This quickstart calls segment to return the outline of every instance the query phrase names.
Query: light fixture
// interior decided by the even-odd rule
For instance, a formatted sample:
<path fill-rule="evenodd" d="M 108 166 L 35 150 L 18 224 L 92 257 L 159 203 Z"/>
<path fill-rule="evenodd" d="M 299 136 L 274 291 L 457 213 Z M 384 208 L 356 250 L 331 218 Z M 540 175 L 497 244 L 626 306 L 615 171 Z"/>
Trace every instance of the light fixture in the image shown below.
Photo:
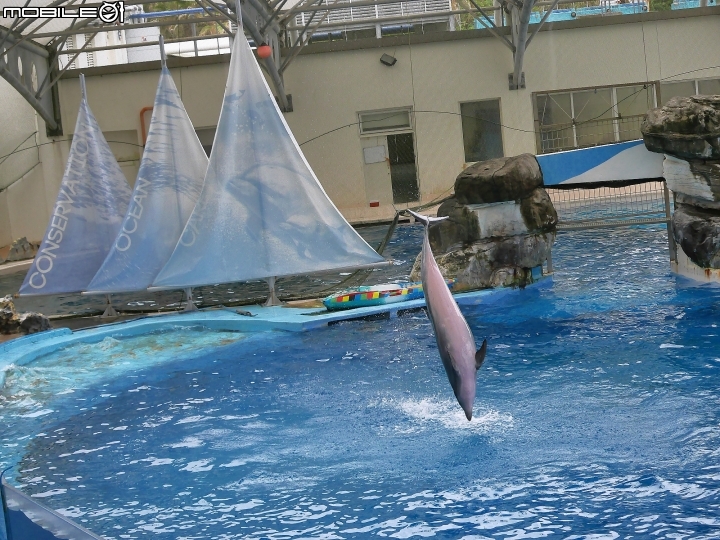
<path fill-rule="evenodd" d="M 396 58 L 392 56 L 387 54 L 383 54 L 380 58 L 380 62 L 385 65 L 389 67 L 391 67 L 397 62 Z"/>

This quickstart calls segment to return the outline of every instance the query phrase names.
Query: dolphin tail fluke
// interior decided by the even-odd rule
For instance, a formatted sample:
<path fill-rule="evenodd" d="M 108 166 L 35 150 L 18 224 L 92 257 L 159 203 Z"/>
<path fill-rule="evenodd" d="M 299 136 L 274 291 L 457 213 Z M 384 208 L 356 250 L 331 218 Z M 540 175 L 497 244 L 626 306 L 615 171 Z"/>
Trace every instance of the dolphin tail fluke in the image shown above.
<path fill-rule="evenodd" d="M 414 218 L 422 223 L 427 227 L 432 223 L 442 221 L 450 218 L 449 216 L 437 217 L 425 216 L 408 209 L 407 212 L 411 214 Z"/>
<path fill-rule="evenodd" d="M 484 340 L 482 345 L 480 349 L 476 352 L 475 356 L 475 360 L 476 370 L 480 368 L 485 358 L 487 347 L 487 340 Z"/>

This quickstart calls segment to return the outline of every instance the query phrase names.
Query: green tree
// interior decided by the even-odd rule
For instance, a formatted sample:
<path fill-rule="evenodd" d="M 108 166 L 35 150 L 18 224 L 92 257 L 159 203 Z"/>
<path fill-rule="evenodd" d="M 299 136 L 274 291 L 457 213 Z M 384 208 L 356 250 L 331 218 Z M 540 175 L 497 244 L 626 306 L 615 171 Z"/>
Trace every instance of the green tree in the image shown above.
<path fill-rule="evenodd" d="M 180 23 L 171 25 L 161 26 L 160 29 L 161 33 L 165 39 L 172 39 L 192 37 L 192 30 L 190 24 L 194 18 L 203 17 L 207 17 L 206 13 L 198 14 L 187 14 L 176 17 L 181 20 L 187 20 L 187 23 Z M 151 3 L 145 5 L 145 12 L 155 12 L 180 10 L 199 7 L 193 0 L 170 0 L 167 1 Z M 196 36 L 216 35 L 225 33 L 222 27 L 216 22 L 205 22 L 201 23 L 196 23 Z"/>
<path fill-rule="evenodd" d="M 673 0 L 651 0 L 650 4 L 651 10 L 656 11 L 670 11 L 672 4 Z"/>
<path fill-rule="evenodd" d="M 468 30 L 477 28 L 476 21 L 485 21 L 485 19 L 476 9 L 470 0 L 454 0 L 453 5 L 453 9 L 460 10 L 468 9 L 474 12 L 470 13 L 461 14 L 457 16 L 458 26 L 458 30 Z M 474 0 L 481 7 L 491 8 L 485 12 L 492 18 L 492 14 L 493 0 Z"/>

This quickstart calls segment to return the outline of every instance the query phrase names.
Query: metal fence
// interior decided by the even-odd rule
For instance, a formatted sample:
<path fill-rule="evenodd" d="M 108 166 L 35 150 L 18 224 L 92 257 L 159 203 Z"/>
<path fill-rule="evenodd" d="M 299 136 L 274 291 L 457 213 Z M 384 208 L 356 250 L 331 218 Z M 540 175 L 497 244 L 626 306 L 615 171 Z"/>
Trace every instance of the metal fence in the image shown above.
<path fill-rule="evenodd" d="M 538 127 L 539 147 L 541 153 L 549 153 L 572 149 L 633 140 L 642 138 L 640 126 L 645 115 L 628 116 L 590 121 L 560 124 L 542 125 Z"/>
<path fill-rule="evenodd" d="M 580 187 L 571 189 L 546 188 L 558 214 L 558 231 L 579 230 L 585 229 L 661 223 L 667 223 L 670 218 L 669 196 L 663 182 L 649 182 L 621 187 L 604 187 L 589 189 Z"/>

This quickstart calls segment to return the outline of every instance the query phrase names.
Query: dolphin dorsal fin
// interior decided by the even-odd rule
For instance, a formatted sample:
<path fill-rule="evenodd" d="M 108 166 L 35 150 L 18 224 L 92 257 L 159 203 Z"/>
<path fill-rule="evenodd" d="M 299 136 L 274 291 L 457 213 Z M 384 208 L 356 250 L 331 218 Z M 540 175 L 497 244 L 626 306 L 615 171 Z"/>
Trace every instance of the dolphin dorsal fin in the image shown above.
<path fill-rule="evenodd" d="M 480 349 L 476 352 L 475 356 L 475 360 L 476 370 L 480 368 L 485 358 L 487 347 L 487 340 L 484 340 L 482 345 Z"/>

